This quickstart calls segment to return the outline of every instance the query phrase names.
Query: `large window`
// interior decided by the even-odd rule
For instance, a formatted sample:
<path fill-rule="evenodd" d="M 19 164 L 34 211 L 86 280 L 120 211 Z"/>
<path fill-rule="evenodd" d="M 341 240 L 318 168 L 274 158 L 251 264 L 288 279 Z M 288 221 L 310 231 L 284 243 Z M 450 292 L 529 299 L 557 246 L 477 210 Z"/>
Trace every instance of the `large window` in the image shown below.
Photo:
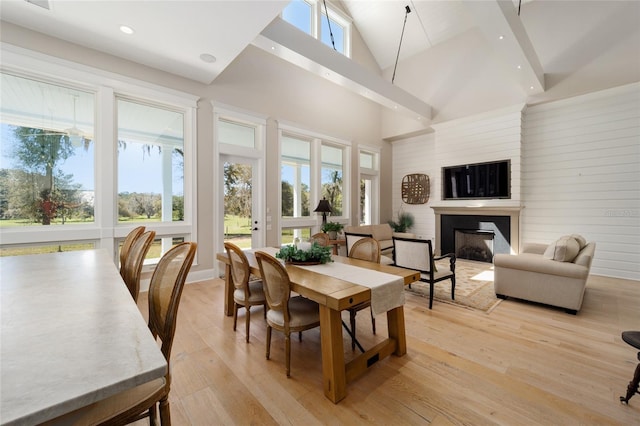
<path fill-rule="evenodd" d="M 328 12 L 328 20 L 325 11 L 325 2 L 321 0 L 292 0 L 282 13 L 283 19 L 295 26 L 302 31 L 321 41 L 325 44 L 348 57 L 350 56 L 350 44 L 351 22 L 348 16 L 330 3 L 326 1 L 326 12 Z"/>
<path fill-rule="evenodd" d="M 118 220 L 122 223 L 142 220 L 153 222 L 157 221 L 168 222 L 184 220 L 184 113 L 121 99 L 117 99 L 118 136 L 118 156 L 117 160 L 118 176 Z"/>
<path fill-rule="evenodd" d="M 307 239 L 312 232 L 319 231 L 321 216 L 313 211 L 324 196 L 332 207 L 330 220 L 346 223 L 349 217 L 349 209 L 347 189 L 349 185 L 345 178 L 348 174 L 349 142 L 286 126 L 281 126 L 280 137 L 281 177 L 281 243 L 287 243 L 296 238 Z"/>
<path fill-rule="evenodd" d="M 360 192 L 359 197 L 359 224 L 366 225 L 378 223 L 379 199 L 379 154 L 377 150 L 373 148 L 367 148 L 359 150 L 359 169 L 360 175 L 359 188 Z"/>
<path fill-rule="evenodd" d="M 101 248 L 112 252 L 115 260 L 122 240 L 134 226 L 143 225 L 156 232 L 156 241 L 149 257 L 158 258 L 177 241 L 195 239 L 194 158 L 194 140 L 196 97 L 109 74 L 80 66 L 33 53 L 26 55 L 3 46 L 2 56 L 0 116 L 1 120 L 0 207 L 0 255 L 8 255 Z"/>
<path fill-rule="evenodd" d="M 0 228 L 45 225 L 84 224 L 94 223 L 94 109 L 95 97 L 93 93 L 4 73 L 1 76 L 1 126 L 2 136 L 0 140 Z"/>

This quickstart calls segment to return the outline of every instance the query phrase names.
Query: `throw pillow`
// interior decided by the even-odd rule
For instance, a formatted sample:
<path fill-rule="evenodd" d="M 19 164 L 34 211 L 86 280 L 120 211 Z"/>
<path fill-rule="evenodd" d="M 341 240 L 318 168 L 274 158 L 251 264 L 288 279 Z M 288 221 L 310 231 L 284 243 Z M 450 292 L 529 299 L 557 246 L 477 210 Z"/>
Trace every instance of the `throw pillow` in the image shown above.
<path fill-rule="evenodd" d="M 573 234 L 569 236 L 573 238 L 578 242 L 580 250 L 582 250 L 587 244 L 587 240 L 582 236 L 578 234 Z"/>
<path fill-rule="evenodd" d="M 563 262 L 572 262 L 578 254 L 580 250 L 580 246 L 577 240 L 570 236 L 564 236 L 549 245 L 542 256 L 545 258 Z"/>

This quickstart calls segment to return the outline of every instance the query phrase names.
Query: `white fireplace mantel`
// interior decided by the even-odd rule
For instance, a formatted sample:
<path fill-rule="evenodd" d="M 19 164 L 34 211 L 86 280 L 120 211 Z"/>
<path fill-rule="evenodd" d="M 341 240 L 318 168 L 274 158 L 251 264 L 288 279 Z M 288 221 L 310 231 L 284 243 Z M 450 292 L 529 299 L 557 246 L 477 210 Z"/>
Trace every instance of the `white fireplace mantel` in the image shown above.
<path fill-rule="evenodd" d="M 520 213 L 523 207 L 519 205 L 496 205 L 494 206 L 431 206 L 435 214 L 435 250 L 438 256 L 441 254 L 441 215 L 463 215 L 486 216 L 510 216 L 510 232 L 511 236 L 510 247 L 512 255 L 520 252 Z"/>

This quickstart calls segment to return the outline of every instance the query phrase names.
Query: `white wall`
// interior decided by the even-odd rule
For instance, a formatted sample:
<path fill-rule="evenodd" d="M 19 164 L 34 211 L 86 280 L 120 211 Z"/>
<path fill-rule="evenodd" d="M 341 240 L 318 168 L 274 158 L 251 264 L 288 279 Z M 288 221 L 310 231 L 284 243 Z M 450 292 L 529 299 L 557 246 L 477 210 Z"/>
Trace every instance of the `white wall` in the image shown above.
<path fill-rule="evenodd" d="M 597 244 L 591 273 L 640 280 L 640 84 L 634 84 L 528 108 L 525 115 L 523 142 L 523 196 L 526 207 L 522 212 L 522 241 L 549 242 L 564 234 L 579 233 Z"/>
<path fill-rule="evenodd" d="M 416 215 L 416 224 L 412 231 L 426 238 L 435 238 L 435 216 L 430 206 L 479 206 L 522 205 L 520 241 L 549 243 L 564 234 L 579 233 L 597 244 L 592 274 L 640 280 L 640 83 L 549 103 L 529 107 L 520 112 L 521 105 L 434 125 L 435 133 L 393 142 L 393 204 L 394 214 L 400 207 Z M 440 177 L 442 166 L 497 160 L 510 158 L 512 163 L 512 200 L 478 200 L 442 201 Z M 401 202 L 400 185 L 403 176 L 409 173 L 427 173 L 431 182 L 431 195 L 428 204 L 408 207 Z"/>

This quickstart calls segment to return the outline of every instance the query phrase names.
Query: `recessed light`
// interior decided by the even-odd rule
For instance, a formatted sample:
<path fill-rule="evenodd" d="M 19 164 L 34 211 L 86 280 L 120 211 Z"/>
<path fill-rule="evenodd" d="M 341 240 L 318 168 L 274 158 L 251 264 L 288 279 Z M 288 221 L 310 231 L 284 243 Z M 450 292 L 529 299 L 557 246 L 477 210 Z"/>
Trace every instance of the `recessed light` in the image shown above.
<path fill-rule="evenodd" d="M 119 28 L 121 32 L 126 33 L 124 34 L 130 35 L 134 33 L 134 30 L 130 27 L 125 25 L 121 25 Z"/>
<path fill-rule="evenodd" d="M 216 62 L 217 58 L 210 54 L 204 53 L 200 55 L 200 59 L 204 62 L 208 63 L 212 63 Z"/>
<path fill-rule="evenodd" d="M 273 46 L 272 45 L 271 50 L 275 50 L 276 48 L 277 47 Z"/>
<path fill-rule="evenodd" d="M 516 68 L 520 70 L 522 68 L 521 65 L 517 65 L 517 67 Z"/>
<path fill-rule="evenodd" d="M 530 86 L 530 90 L 534 90 L 534 86 Z"/>
<path fill-rule="evenodd" d="M 499 40 L 503 40 L 504 39 L 504 35 L 500 35 L 498 38 Z"/>

